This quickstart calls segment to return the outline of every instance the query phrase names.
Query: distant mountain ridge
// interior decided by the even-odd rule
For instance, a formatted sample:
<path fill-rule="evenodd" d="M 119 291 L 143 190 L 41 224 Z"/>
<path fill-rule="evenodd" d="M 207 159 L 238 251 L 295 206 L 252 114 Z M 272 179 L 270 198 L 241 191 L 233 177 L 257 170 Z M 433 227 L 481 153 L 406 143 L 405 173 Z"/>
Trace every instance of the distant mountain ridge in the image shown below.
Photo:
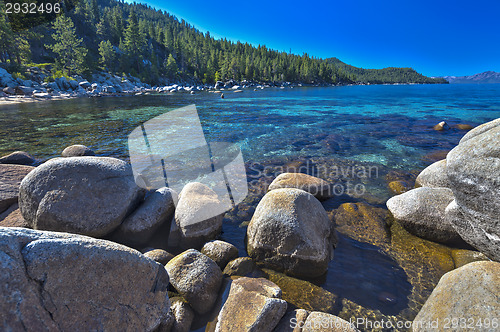
<path fill-rule="evenodd" d="M 442 77 L 450 83 L 453 84 L 465 84 L 469 83 L 480 84 L 496 83 L 500 83 L 500 73 L 493 71 L 487 71 L 469 76 L 446 76 Z"/>
<path fill-rule="evenodd" d="M 433 78 L 425 76 L 417 72 L 412 68 L 389 67 L 381 69 L 366 69 L 353 66 L 345 63 L 337 58 L 333 57 L 325 60 L 329 63 L 334 65 L 350 76 L 356 83 L 367 84 L 387 84 L 408 83 L 431 84 L 446 84 L 449 82 L 442 78 Z"/>

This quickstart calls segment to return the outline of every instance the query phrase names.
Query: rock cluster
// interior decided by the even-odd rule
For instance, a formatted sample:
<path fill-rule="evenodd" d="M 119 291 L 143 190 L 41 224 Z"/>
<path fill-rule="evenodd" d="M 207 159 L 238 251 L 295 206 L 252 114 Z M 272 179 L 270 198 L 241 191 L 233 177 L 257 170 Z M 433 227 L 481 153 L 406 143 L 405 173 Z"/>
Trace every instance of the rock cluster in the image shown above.
<path fill-rule="evenodd" d="M 500 143 L 500 118 L 477 127 L 467 133 L 456 147 L 449 152 L 445 160 L 434 163 L 420 173 L 416 180 L 417 185 L 422 187 L 391 198 L 387 203 L 389 209 L 408 231 L 418 236 L 434 241 L 456 244 L 464 241 L 477 249 L 493 260 L 500 261 L 500 216 L 498 212 L 500 208 Z"/>
<path fill-rule="evenodd" d="M 0 323 L 3 330 L 24 331 L 60 331 L 101 330 L 130 330 L 151 331 L 158 327 L 167 315 L 170 304 L 167 292 L 169 279 L 164 267 L 145 257 L 136 251 L 115 243 L 72 234 L 38 231 L 21 228 L 0 228 L 0 261 L 2 265 L 0 297 L 0 308 L 2 312 Z"/>

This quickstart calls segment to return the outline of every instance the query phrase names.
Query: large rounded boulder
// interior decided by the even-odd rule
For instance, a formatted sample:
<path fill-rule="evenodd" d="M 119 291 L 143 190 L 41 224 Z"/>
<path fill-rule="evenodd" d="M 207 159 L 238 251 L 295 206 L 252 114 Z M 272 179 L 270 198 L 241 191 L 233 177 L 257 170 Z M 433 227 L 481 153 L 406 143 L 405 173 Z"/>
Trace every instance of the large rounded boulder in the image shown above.
<path fill-rule="evenodd" d="M 393 197 L 387 201 L 387 207 L 396 218 L 408 232 L 425 239 L 432 241 L 450 244 L 464 244 L 462 239 L 449 221 L 445 217 L 445 211 L 447 207 L 454 199 L 453 192 L 447 188 L 437 188 L 421 187 Z"/>
<path fill-rule="evenodd" d="M 468 330 L 481 331 L 497 331 L 500 326 L 500 303 L 498 299 L 500 292 L 500 263 L 487 261 L 471 263 L 447 273 L 442 277 L 413 322 L 413 331 L 442 331 L 448 329 L 455 331 L 464 331 Z"/>
<path fill-rule="evenodd" d="M 154 331 L 168 315 L 170 303 L 167 293 L 169 279 L 164 267 L 134 250 L 112 242 L 73 234 L 32 230 L 20 228 L 0 228 L 0 261 L 3 269 L 0 275 L 0 311 L 0 327 L 4 331 Z"/>
<path fill-rule="evenodd" d="M 286 188 L 269 191 L 262 199 L 256 209 L 252 219 L 247 228 L 247 250 L 250 257 L 271 268 L 299 277 L 316 277 L 325 273 L 329 262 L 333 257 L 333 248 L 336 243 L 336 237 L 327 214 L 320 202 L 311 194 L 299 189 Z"/>
<path fill-rule="evenodd" d="M 332 187 L 328 182 L 324 180 L 307 174 L 299 173 L 283 173 L 278 175 L 269 186 L 269 190 L 272 190 L 282 188 L 294 188 L 303 190 L 310 193 L 320 200 L 327 199 L 333 196 L 333 192 Z"/>
<path fill-rule="evenodd" d="M 24 218 L 34 229 L 58 231 L 82 234 L 100 238 L 117 228 L 143 196 L 142 190 L 135 184 L 130 165 L 118 159 L 106 157 L 69 157 L 52 159 L 41 165 L 24 178 L 20 185 L 19 192 L 19 206 Z"/>
<path fill-rule="evenodd" d="M 470 131 L 461 141 L 459 145 L 449 152 L 447 159 L 447 174 L 455 199 L 456 207 L 448 209 L 455 215 L 449 219 L 455 221 L 453 225 L 465 241 L 487 255 L 489 258 L 500 261 L 500 136 L 500 119 L 482 125 Z M 455 218 L 461 214 L 463 218 Z"/>

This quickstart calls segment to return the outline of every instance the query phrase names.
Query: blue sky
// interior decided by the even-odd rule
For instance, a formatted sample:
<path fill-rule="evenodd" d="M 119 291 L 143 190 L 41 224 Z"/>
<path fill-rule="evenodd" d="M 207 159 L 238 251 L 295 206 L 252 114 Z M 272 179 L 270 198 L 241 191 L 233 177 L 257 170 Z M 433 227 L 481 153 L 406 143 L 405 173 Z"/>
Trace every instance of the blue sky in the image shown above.
<path fill-rule="evenodd" d="M 424 74 L 431 76 L 454 75 L 469 75 L 488 70 L 500 71 L 500 0 L 449 1 L 435 0 L 364 0 L 278 1 L 268 0 L 215 2 L 206 0 L 172 1 L 150 0 L 144 2 L 182 18 L 204 32 L 209 31 L 215 37 L 225 37 L 234 41 L 238 40 L 256 45 L 262 44 L 274 49 L 301 54 L 305 52 L 318 58 L 336 57 L 345 62 L 362 68 L 381 68 L 389 66 L 411 67 Z"/>

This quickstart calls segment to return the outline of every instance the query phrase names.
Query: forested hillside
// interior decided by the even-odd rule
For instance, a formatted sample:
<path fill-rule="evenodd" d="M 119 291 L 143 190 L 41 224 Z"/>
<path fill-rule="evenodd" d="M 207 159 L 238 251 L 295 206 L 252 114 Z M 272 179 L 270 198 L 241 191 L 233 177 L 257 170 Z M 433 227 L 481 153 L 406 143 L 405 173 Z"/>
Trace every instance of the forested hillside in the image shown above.
<path fill-rule="evenodd" d="M 383 84 L 406 83 L 448 83 L 447 81 L 441 78 L 433 78 L 427 77 L 417 72 L 411 68 L 405 68 L 391 67 L 380 69 L 369 69 L 359 68 L 345 63 L 336 58 L 325 59 L 329 64 L 334 65 L 345 73 L 349 77 L 353 77 L 357 83 Z"/>
<path fill-rule="evenodd" d="M 142 4 L 128 4 L 114 0 L 67 0 L 66 5 L 74 8 L 53 21 L 32 28 L 14 32 L 3 9 L 0 19 L 0 65 L 19 75 L 28 67 L 34 64 L 46 64 L 52 71 L 69 75 L 80 74 L 87 75 L 97 71 L 105 71 L 117 74 L 130 74 L 152 84 L 167 80 L 171 81 L 188 80 L 204 83 L 213 83 L 219 80 L 234 79 L 240 81 L 244 79 L 265 82 L 287 81 L 309 83 L 352 83 L 361 81 L 374 83 L 401 82 L 432 83 L 436 81 L 407 69 L 394 68 L 379 75 L 360 72 L 345 64 L 311 57 L 306 54 L 296 55 L 269 49 L 265 46 L 255 47 L 249 44 L 215 39 L 208 33 L 202 33 L 183 20 L 179 21 L 169 14 Z"/>

